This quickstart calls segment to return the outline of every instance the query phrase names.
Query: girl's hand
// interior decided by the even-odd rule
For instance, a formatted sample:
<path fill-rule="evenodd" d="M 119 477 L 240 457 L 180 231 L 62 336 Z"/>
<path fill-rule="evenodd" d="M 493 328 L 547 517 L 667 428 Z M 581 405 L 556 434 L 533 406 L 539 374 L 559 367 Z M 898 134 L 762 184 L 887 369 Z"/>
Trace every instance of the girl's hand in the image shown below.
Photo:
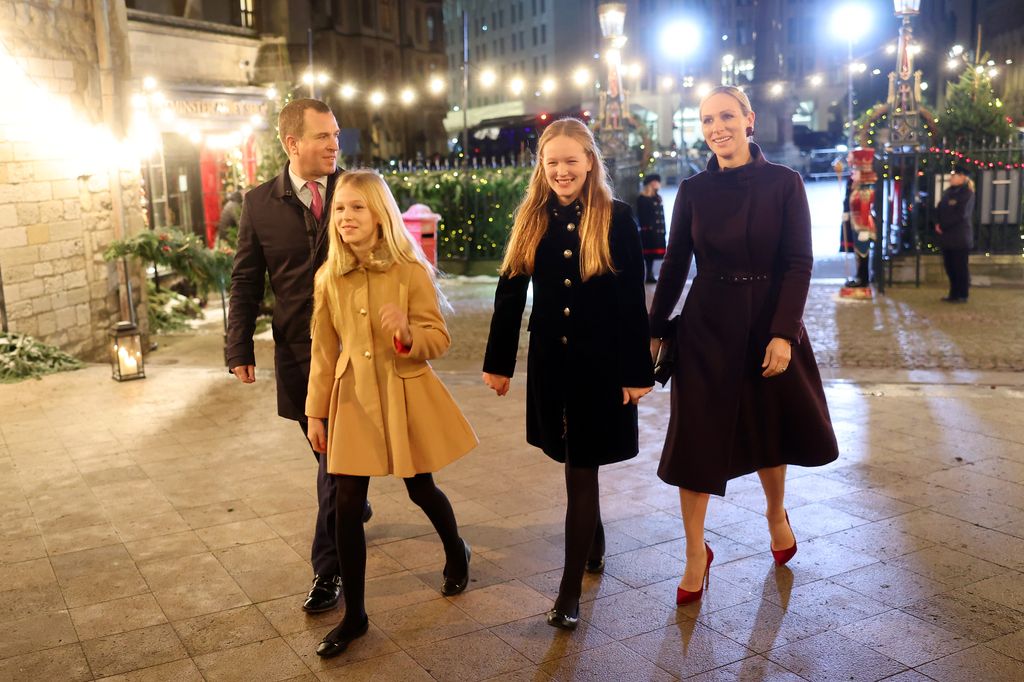
<path fill-rule="evenodd" d="M 636 406 L 641 398 L 653 389 L 653 385 L 652 387 L 639 388 L 625 387 L 622 388 L 623 398 L 623 405 L 631 403 Z"/>
<path fill-rule="evenodd" d="M 327 448 L 326 437 L 326 432 L 323 419 L 318 418 L 308 418 L 307 437 L 314 451 L 321 453 L 326 453 Z"/>
<path fill-rule="evenodd" d="M 396 304 L 392 303 L 387 303 L 381 307 L 379 313 L 382 326 L 385 332 L 398 339 L 401 344 L 407 347 L 411 346 L 413 341 L 407 315 L 402 312 Z"/>
<path fill-rule="evenodd" d="M 766 353 L 762 365 L 765 369 L 761 376 L 766 377 L 777 376 L 787 370 L 791 360 L 791 345 L 789 341 L 779 337 L 774 337 L 767 346 Z"/>
<path fill-rule="evenodd" d="M 483 382 L 490 388 L 500 397 L 508 393 L 510 386 L 510 378 L 494 374 L 483 372 L 482 375 Z"/>
<path fill-rule="evenodd" d="M 941 227 L 941 225 L 937 224 L 935 226 L 935 230 L 937 234 L 943 234 Z"/>

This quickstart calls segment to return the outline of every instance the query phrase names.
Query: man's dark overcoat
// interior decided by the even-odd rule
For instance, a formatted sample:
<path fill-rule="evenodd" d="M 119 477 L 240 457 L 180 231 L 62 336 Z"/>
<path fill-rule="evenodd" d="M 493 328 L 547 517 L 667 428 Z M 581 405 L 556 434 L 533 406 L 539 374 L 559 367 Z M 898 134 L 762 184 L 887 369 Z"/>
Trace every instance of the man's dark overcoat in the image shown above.
<path fill-rule="evenodd" d="M 965 182 L 958 186 L 950 186 L 943 193 L 937 206 L 936 223 L 940 225 L 942 232 L 938 239 L 940 246 L 945 250 L 971 250 L 974 245 L 974 232 L 972 223 L 975 200 L 975 194 Z"/>
<path fill-rule="evenodd" d="M 579 260 L 580 239 L 578 227 L 584 209 L 580 201 L 561 207 L 553 197 L 548 206 L 548 229 L 538 244 L 533 275 L 503 276 L 499 280 L 483 369 L 490 374 L 512 377 L 515 369 L 520 327 L 531 279 L 533 286 L 533 305 L 528 325 L 530 332 L 527 375 L 527 440 L 554 460 L 590 468 L 628 459 L 638 454 L 637 406 L 622 403 L 622 387 L 652 387 L 653 377 L 644 286 L 644 267 L 637 227 L 629 205 L 615 200 L 609 238 L 611 253 L 616 271 L 582 281 Z"/>
<path fill-rule="evenodd" d="M 751 143 L 752 162 L 738 168 L 722 170 L 713 156 L 706 170 L 681 182 L 675 202 L 667 251 L 651 309 L 651 336 L 664 337 L 672 313 L 684 288 L 692 256 L 696 256 L 697 272 L 676 327 L 677 353 L 671 388 L 672 411 L 658 475 L 666 482 L 694 491 L 723 495 L 730 479 L 764 468 L 784 464 L 820 466 L 837 459 L 838 449 L 814 355 L 802 321 L 812 268 L 811 223 L 805 191 L 798 172 L 766 161 L 757 145 Z M 774 336 L 792 342 L 792 359 L 786 372 L 768 379 L 761 376 L 766 346 Z"/>
<path fill-rule="evenodd" d="M 245 197 L 239 227 L 239 236 L 232 274 L 226 357 L 229 368 L 244 365 L 255 365 L 253 338 L 259 307 L 264 294 L 265 273 L 269 273 L 270 284 L 275 297 L 272 325 L 275 345 L 275 368 L 279 416 L 295 420 L 303 420 L 311 356 L 310 323 L 313 299 L 313 278 L 318 267 L 325 261 L 328 247 L 327 219 L 335 185 L 341 170 L 328 177 L 323 214 L 319 222 L 295 194 L 286 165 L 278 176 L 248 192 Z"/>

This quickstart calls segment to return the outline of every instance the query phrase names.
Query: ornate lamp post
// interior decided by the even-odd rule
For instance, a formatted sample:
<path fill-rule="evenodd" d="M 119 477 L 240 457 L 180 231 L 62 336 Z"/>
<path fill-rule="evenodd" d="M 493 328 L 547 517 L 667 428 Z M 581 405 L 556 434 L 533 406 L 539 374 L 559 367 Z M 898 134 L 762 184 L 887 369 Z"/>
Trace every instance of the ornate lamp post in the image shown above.
<path fill-rule="evenodd" d="M 912 48 L 912 28 L 909 17 L 919 14 L 920 0 L 894 0 L 894 14 L 902 19 L 899 34 L 897 53 L 896 70 L 889 75 L 888 105 L 890 114 L 890 144 L 895 148 L 918 147 L 921 142 L 921 130 L 918 106 L 921 96 L 921 72 L 913 69 L 914 50 Z"/>
<path fill-rule="evenodd" d="M 629 197 L 636 193 L 636 181 L 639 165 L 630 153 L 627 143 L 627 132 L 623 124 L 624 118 L 628 117 L 627 103 L 623 95 L 621 75 L 622 50 L 628 39 L 624 34 L 624 23 L 627 4 L 619 2 L 603 2 L 598 7 L 598 16 L 605 47 L 605 59 L 607 66 L 605 88 L 600 94 L 598 115 L 595 127 L 599 144 L 615 186 L 616 193 L 623 197 Z"/>

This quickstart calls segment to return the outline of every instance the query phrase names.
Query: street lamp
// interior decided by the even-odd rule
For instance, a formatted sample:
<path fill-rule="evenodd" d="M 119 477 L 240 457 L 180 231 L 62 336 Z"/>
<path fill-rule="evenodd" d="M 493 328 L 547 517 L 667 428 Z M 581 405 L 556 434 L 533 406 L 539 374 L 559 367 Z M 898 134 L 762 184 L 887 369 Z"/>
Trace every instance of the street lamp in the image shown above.
<path fill-rule="evenodd" d="M 916 147 L 920 142 L 920 124 L 917 103 L 921 96 L 921 73 L 913 70 L 914 55 L 919 52 L 919 45 L 913 43 L 912 27 L 910 21 L 910 17 L 919 13 L 920 0 L 893 0 L 894 14 L 901 19 L 897 46 L 896 69 L 890 76 L 888 104 L 890 109 L 890 144 L 894 147 Z"/>
<path fill-rule="evenodd" d="M 847 102 L 848 148 L 852 149 L 854 145 L 853 86 L 853 44 L 869 30 L 872 17 L 870 10 L 864 5 L 853 3 L 839 6 L 832 16 L 831 28 L 834 35 L 846 39 L 847 45 Z"/>

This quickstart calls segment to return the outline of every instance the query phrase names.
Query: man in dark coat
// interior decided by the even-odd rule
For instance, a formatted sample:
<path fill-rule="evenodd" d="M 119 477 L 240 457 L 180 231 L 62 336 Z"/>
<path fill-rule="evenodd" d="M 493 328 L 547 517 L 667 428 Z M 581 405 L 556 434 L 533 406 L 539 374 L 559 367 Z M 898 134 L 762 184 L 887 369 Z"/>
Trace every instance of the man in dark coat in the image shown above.
<path fill-rule="evenodd" d="M 975 199 L 972 183 L 968 175 L 968 166 L 958 164 L 954 168 L 950 177 L 950 186 L 943 193 L 937 207 L 936 230 L 943 255 L 945 269 L 950 282 L 949 294 L 941 301 L 952 303 L 967 303 L 970 280 L 968 265 L 969 252 L 974 247 L 972 222 Z"/>
<path fill-rule="evenodd" d="M 656 283 L 657 279 L 654 275 L 654 261 L 663 259 L 666 251 L 666 230 L 664 210 L 662 199 L 658 193 L 661 185 L 661 176 L 657 174 L 649 174 L 644 177 L 642 193 L 637 197 L 637 216 L 640 228 L 640 234 L 644 258 L 646 266 L 646 283 Z"/>
<path fill-rule="evenodd" d="M 328 106 L 318 100 L 298 99 L 285 106 L 279 114 L 279 136 L 289 160 L 281 174 L 249 192 L 244 198 L 232 278 L 226 354 L 229 370 L 245 384 L 256 382 L 253 336 L 267 272 L 275 295 L 272 327 L 274 339 L 278 413 L 282 417 L 298 421 L 305 435 L 308 424 L 304 413 L 311 354 L 310 321 L 312 310 L 314 273 L 326 258 L 328 247 L 328 210 L 337 178 L 342 174 L 337 166 L 339 126 Z M 340 590 L 340 570 L 335 533 L 335 496 L 332 478 L 326 471 L 326 456 L 314 453 L 318 461 L 318 510 L 311 554 L 315 580 L 302 607 L 311 613 L 336 607 Z M 363 520 L 370 514 L 368 506 Z"/>

